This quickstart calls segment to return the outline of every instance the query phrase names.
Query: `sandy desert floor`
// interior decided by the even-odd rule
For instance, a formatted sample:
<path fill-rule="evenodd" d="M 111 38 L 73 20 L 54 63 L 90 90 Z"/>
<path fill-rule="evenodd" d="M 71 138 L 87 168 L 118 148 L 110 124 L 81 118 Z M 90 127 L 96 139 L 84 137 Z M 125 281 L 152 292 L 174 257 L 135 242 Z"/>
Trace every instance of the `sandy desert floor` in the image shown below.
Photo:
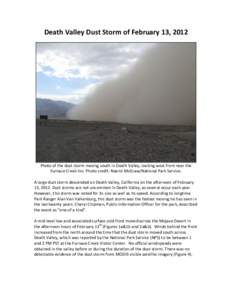
<path fill-rule="evenodd" d="M 36 120 L 36 162 L 196 162 L 196 132 L 195 127 L 187 126 L 168 126 L 146 125 L 134 125 L 105 122 L 94 122 L 63 120 Z"/>

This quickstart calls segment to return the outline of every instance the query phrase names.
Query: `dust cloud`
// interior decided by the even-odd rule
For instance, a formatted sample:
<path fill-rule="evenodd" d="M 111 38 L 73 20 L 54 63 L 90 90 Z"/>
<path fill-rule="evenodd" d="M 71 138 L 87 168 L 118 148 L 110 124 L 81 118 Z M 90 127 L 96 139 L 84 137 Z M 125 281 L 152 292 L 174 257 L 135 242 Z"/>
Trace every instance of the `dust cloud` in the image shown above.
<path fill-rule="evenodd" d="M 68 112 L 68 118 L 89 121 L 107 121 L 138 124 L 183 125 L 195 125 L 196 121 L 196 47 L 195 43 L 156 43 L 140 57 L 133 67 L 116 79 L 104 83 L 96 88 L 95 92 L 87 97 L 84 102 Z"/>

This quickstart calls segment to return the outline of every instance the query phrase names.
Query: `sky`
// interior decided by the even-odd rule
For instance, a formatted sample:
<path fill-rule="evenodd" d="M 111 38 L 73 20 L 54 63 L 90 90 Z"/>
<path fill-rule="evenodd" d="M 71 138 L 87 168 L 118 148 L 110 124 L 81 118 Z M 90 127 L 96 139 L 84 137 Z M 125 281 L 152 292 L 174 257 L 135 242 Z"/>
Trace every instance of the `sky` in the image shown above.
<path fill-rule="evenodd" d="M 140 58 L 143 54 L 152 44 L 142 43 L 37 43 L 37 98 L 44 98 L 54 100 L 58 100 L 67 101 L 76 104 L 82 103 L 87 96 L 91 95 L 98 86 L 110 80 L 118 77 L 129 70 Z"/>

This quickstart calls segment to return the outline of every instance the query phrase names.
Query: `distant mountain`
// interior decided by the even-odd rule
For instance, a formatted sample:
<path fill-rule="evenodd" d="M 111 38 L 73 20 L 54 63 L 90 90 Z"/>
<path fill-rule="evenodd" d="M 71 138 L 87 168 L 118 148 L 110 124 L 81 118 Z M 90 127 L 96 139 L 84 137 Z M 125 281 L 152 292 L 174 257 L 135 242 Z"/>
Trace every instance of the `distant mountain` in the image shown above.
<path fill-rule="evenodd" d="M 48 115 L 48 118 L 66 118 L 66 114 L 71 108 L 75 106 L 76 105 L 63 101 L 53 101 L 55 100 L 37 98 L 36 101 L 36 117 L 38 117 L 41 115 Z"/>

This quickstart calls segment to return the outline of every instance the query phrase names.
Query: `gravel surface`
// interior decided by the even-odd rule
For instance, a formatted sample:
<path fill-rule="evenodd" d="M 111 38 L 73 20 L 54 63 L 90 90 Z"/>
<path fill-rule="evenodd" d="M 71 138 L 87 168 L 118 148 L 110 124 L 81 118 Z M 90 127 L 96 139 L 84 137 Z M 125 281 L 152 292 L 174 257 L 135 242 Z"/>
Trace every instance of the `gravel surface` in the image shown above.
<path fill-rule="evenodd" d="M 107 122 L 92 122 L 64 120 L 36 120 L 36 162 L 196 162 L 196 132 L 195 127 L 189 126 L 168 126 L 123 124 Z"/>

